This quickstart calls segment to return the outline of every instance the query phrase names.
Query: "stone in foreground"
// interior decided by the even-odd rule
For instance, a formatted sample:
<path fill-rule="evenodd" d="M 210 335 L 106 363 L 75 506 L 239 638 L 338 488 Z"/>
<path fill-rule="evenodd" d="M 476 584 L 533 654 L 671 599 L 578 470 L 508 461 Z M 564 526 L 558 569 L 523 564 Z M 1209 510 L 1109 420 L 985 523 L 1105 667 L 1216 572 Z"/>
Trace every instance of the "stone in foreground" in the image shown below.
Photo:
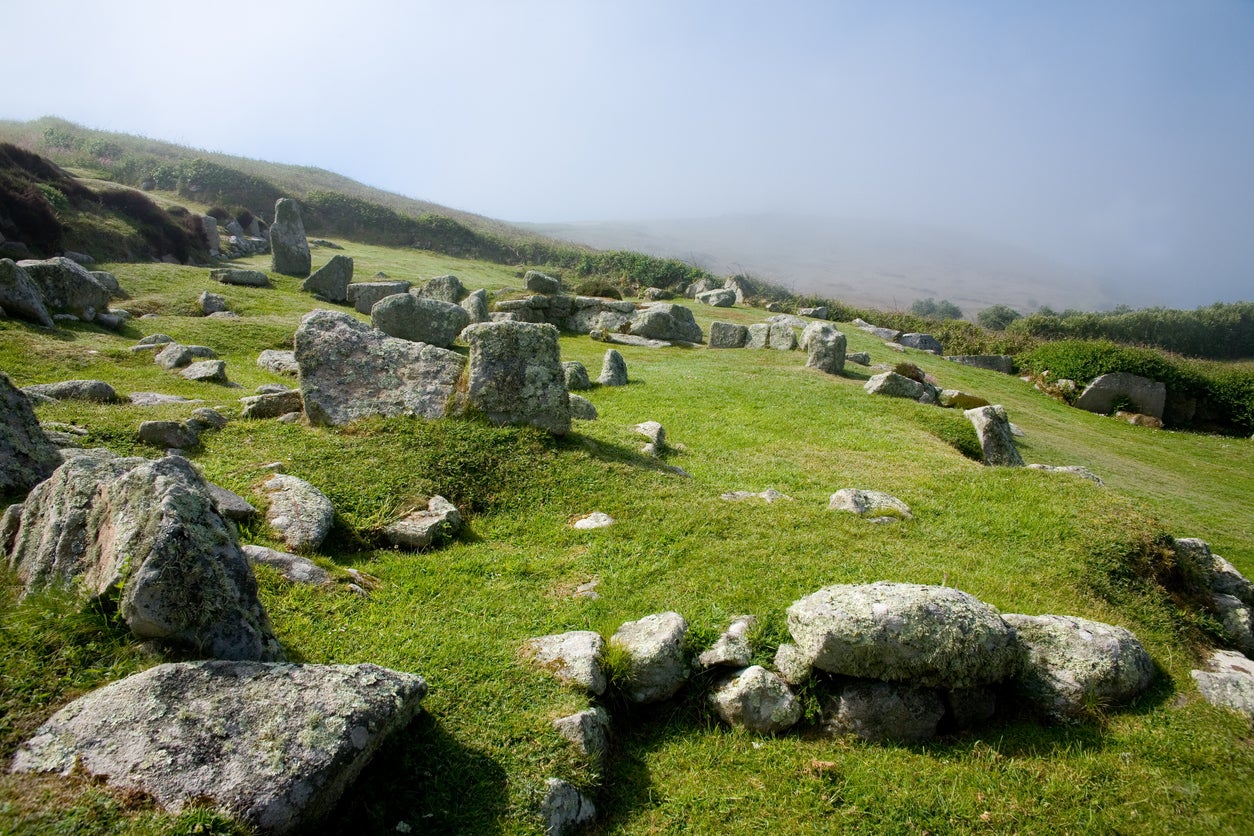
<path fill-rule="evenodd" d="M 981 444 L 985 464 L 992 466 L 1002 466 L 1021 467 L 1025 464 L 1014 443 L 1009 420 L 1003 407 L 999 405 L 990 405 L 967 410 L 963 413 L 973 425 Z"/>
<path fill-rule="evenodd" d="M 559 330 L 551 325 L 507 321 L 475 324 L 466 328 L 462 337 L 470 345 L 468 396 L 469 406 L 482 413 L 494 424 L 526 424 L 546 430 L 555 435 L 563 435 L 569 432 L 571 423 L 570 402 L 558 345 Z"/>
<path fill-rule="evenodd" d="M 1016 671 L 1021 651 L 1014 632 L 994 608 L 959 590 L 946 587 L 884 582 L 868 585 L 831 585 L 793 603 L 786 611 L 789 629 L 806 662 L 818 669 L 840 675 L 894 681 L 911 680 L 922 686 L 954 689 L 1003 681 Z"/>
<path fill-rule="evenodd" d="M 79 772 L 104 780 L 114 788 L 145 793 L 172 813 L 207 800 L 267 833 L 307 832 L 332 807 L 386 739 L 416 716 L 427 687 L 422 677 L 369 665 L 286 665 L 217 661 L 163 664 L 92 692 L 58 711 L 14 756 L 14 772 Z"/>
<path fill-rule="evenodd" d="M 733 617 L 729 627 L 710 648 L 700 654 L 697 661 L 700 666 L 709 667 L 718 665 L 744 668 L 749 665 L 752 651 L 748 638 L 749 633 L 757 623 L 756 617 L 749 615 Z"/>
<path fill-rule="evenodd" d="M 1204 699 L 1213 705 L 1238 711 L 1254 721 L 1254 662 L 1236 651 L 1214 650 L 1206 660 L 1206 670 L 1191 670 L 1191 675 Z"/>
<path fill-rule="evenodd" d="M 1052 615 L 1034 616 L 1008 614 L 1003 617 L 1015 630 L 1024 653 L 1023 667 L 1017 681 L 1020 692 L 1048 718 L 1064 721 L 1079 719 L 1088 711 L 1131 701 L 1148 687 L 1153 677 L 1153 663 L 1138 639 L 1128 629 L 1076 617 Z"/>
<path fill-rule="evenodd" d="M 583 688 L 592 694 L 599 695 L 605 691 L 607 681 L 601 666 L 601 661 L 605 648 L 605 641 L 598 633 L 591 631 L 574 631 L 565 633 L 532 638 L 523 645 L 521 653 L 560 680 Z"/>
<path fill-rule="evenodd" d="M 320 491 L 308 482 L 289 475 L 277 474 L 268 479 L 261 487 L 261 492 L 268 498 L 267 522 L 280 539 L 292 550 L 298 552 L 314 550 L 320 546 L 331 528 L 334 516 L 334 509 L 330 500 Z"/>
<path fill-rule="evenodd" d="M 40 427 L 29 398 L 13 385 L 7 375 L 0 371 L 0 492 L 24 492 L 49 477 L 61 463 L 62 455 Z"/>
<path fill-rule="evenodd" d="M 711 691 L 709 699 L 719 717 L 729 725 L 741 727 L 760 734 L 776 734 L 788 730 L 800 720 L 802 712 L 801 705 L 782 678 L 757 665 L 743 669 L 719 684 Z"/>
<path fill-rule="evenodd" d="M 624 623 L 611 638 L 610 642 L 626 651 L 631 661 L 630 673 L 623 689 L 626 696 L 631 702 L 642 703 L 659 702 L 673 696 L 687 679 L 689 671 L 684 649 L 684 642 L 688 627 L 687 623 L 678 613 L 666 612 L 647 616 L 639 620 Z"/>

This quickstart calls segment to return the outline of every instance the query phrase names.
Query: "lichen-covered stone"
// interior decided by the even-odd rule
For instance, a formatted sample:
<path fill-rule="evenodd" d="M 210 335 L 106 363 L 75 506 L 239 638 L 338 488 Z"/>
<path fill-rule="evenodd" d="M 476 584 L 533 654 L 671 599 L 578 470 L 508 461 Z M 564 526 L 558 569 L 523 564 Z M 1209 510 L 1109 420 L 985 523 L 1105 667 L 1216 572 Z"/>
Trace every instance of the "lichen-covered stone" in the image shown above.
<path fill-rule="evenodd" d="M 346 313 L 320 310 L 305 316 L 295 335 L 295 357 L 300 369 L 301 393 L 307 417 L 312 424 L 339 426 L 371 415 L 414 415 L 426 418 L 445 417 L 465 368 L 465 360 L 457 352 L 383 335 Z"/>
<path fill-rule="evenodd" d="M 561 282 L 557 279 L 535 270 L 528 270 L 524 277 L 524 283 L 527 290 L 531 292 L 546 295 L 554 295 L 561 292 Z"/>
<path fill-rule="evenodd" d="M 202 360 L 190 364 L 179 371 L 179 375 L 190 381 L 224 384 L 228 382 L 225 362 L 220 360 Z"/>
<path fill-rule="evenodd" d="M 210 271 L 210 276 L 213 280 L 223 284 L 250 287 L 270 287 L 269 277 L 263 272 L 256 270 L 236 268 L 219 268 Z"/>
<path fill-rule="evenodd" d="M 562 361 L 562 367 L 568 391 L 579 391 L 591 389 L 592 385 L 585 366 L 578 361 Z"/>
<path fill-rule="evenodd" d="M 438 495 L 430 498 L 426 509 L 413 512 L 384 528 L 382 534 L 385 540 L 395 546 L 411 549 L 420 549 L 428 547 L 440 539 L 455 536 L 463 526 L 463 520 L 456 506 L 443 497 Z"/>
<path fill-rule="evenodd" d="M 421 287 L 414 291 L 415 295 L 421 298 L 432 299 L 452 304 L 459 304 L 469 294 L 456 275 L 444 275 L 434 277 Z"/>
<path fill-rule="evenodd" d="M 912 512 L 907 504 L 894 496 L 880 491 L 847 488 L 840 490 L 830 496 L 828 510 L 846 511 L 865 517 L 890 517 L 908 519 L 912 518 Z"/>
<path fill-rule="evenodd" d="M 698 343 L 702 341 L 703 334 L 690 309 L 678 304 L 664 302 L 656 302 L 636 311 L 631 320 L 630 334 L 656 340 Z"/>
<path fill-rule="evenodd" d="M 994 608 L 959 590 L 945 587 L 886 582 L 869 584 L 829 586 L 793 603 L 787 610 L 788 626 L 795 643 L 811 666 L 834 674 L 892 681 L 914 681 L 921 686 L 953 689 L 1003 681 L 1017 670 L 1020 652 L 1014 632 Z"/>
<path fill-rule="evenodd" d="M 945 712 L 944 701 L 935 690 L 907 683 L 860 680 L 848 683 L 824 703 L 822 726 L 826 734 L 852 734 L 868 741 L 924 742 L 934 737 L 939 723 Z"/>
<path fill-rule="evenodd" d="M 1133 405 L 1130 411 L 1162 419 L 1166 400 L 1166 387 L 1164 383 L 1125 372 L 1116 372 L 1101 375 L 1093 380 L 1073 403 L 1078 408 L 1101 414 L 1109 414 L 1119 402 L 1129 402 Z"/>
<path fill-rule="evenodd" d="M 609 716 L 605 709 L 598 706 L 553 720 L 553 727 L 562 737 L 568 741 L 595 766 L 603 769 L 608 752 Z"/>
<path fill-rule="evenodd" d="M 11 317 L 34 323 L 49 328 L 54 327 L 55 323 L 44 304 L 39 287 L 23 269 L 10 259 L 0 257 L 0 309 Z"/>
<path fill-rule="evenodd" d="M 729 725 L 741 727 L 760 734 L 778 734 L 790 728 L 800 720 L 802 712 L 801 705 L 783 679 L 760 666 L 754 665 L 743 669 L 715 686 L 709 696 L 710 702 L 718 716 Z"/>
<path fill-rule="evenodd" d="M 710 648 L 700 654 L 697 661 L 702 667 L 727 666 L 742 668 L 747 667 L 750 663 L 752 651 L 747 635 L 757 623 L 757 618 L 751 615 L 733 617 L 729 626 Z"/>
<path fill-rule="evenodd" d="M 591 631 L 574 631 L 532 638 L 523 645 L 521 653 L 561 681 L 570 683 L 585 689 L 592 694 L 599 695 L 605 691 L 607 682 L 601 663 L 605 648 L 605 641 L 598 633 Z"/>
<path fill-rule="evenodd" d="M 1153 663 L 1138 639 L 1125 628 L 1070 616 L 1005 614 L 1004 620 L 1014 628 L 1024 655 L 1021 671 L 1016 680 L 1019 691 L 1046 717 L 1064 721 L 1077 719 L 1088 711 L 1129 702 L 1146 690 L 1153 677 Z"/>
<path fill-rule="evenodd" d="M 559 353 L 557 329 L 553 325 L 513 322 L 492 322 L 469 326 L 462 334 L 470 349 L 467 398 L 470 405 L 496 424 L 526 424 L 544 429 L 558 436 L 569 432 L 571 419 L 569 397 Z"/>
<path fill-rule="evenodd" d="M 163 448 L 184 449 L 196 448 L 199 444 L 198 434 L 181 422 L 166 420 L 142 421 L 136 434 L 141 443 Z"/>
<path fill-rule="evenodd" d="M 45 260 L 25 260 L 18 262 L 16 266 L 22 269 L 39 291 L 40 299 L 48 314 L 69 314 L 85 321 L 91 321 L 96 314 L 106 311 L 111 297 L 110 291 L 82 266 L 69 258 L 56 257 Z"/>
<path fill-rule="evenodd" d="M 293 351 L 268 349 L 261 351 L 256 362 L 259 367 L 277 374 L 294 376 L 298 374 L 299 368 Z"/>
<path fill-rule="evenodd" d="M 294 412 L 303 412 L 303 403 L 299 389 L 287 391 L 247 396 L 240 399 L 242 406 L 241 417 L 247 419 L 257 419 L 274 418 Z"/>
<path fill-rule="evenodd" d="M 271 269 L 275 272 L 290 276 L 305 277 L 311 273 L 311 255 L 298 203 L 290 198 L 280 198 L 275 205 L 274 221 L 269 228 L 271 252 Z"/>
<path fill-rule="evenodd" d="M 815 368 L 829 374 L 840 374 L 844 369 L 847 340 L 844 334 L 825 322 L 808 323 L 802 334 L 801 343 L 802 348 L 807 351 L 807 367 Z"/>
<path fill-rule="evenodd" d="M 269 525 L 288 547 L 297 552 L 314 550 L 319 547 L 329 532 L 334 518 L 334 508 L 328 497 L 310 483 L 290 475 L 276 474 L 262 484 L 260 491 L 269 502 L 266 518 Z"/>
<path fill-rule="evenodd" d="M 398 280 L 380 281 L 350 283 L 347 287 L 345 293 L 347 301 L 359 312 L 369 314 L 376 303 L 389 296 L 408 292 L 411 286 L 411 282 Z"/>
<path fill-rule="evenodd" d="M 863 387 L 867 393 L 894 397 L 905 398 L 921 402 L 930 402 L 936 399 L 938 391 L 929 384 L 917 381 L 892 371 L 888 371 L 873 376 L 867 380 Z"/>
<path fill-rule="evenodd" d="M 565 836 L 576 831 L 596 818 L 596 809 L 594 803 L 566 781 L 551 778 L 546 781 L 546 792 L 540 808 L 540 815 L 544 822 L 546 836 Z"/>
<path fill-rule="evenodd" d="M 1015 445 L 1009 421 L 1004 409 L 1000 404 L 969 409 L 963 413 L 973 424 L 981 444 L 985 464 L 992 466 L 1001 466 L 1022 467 L 1024 462 Z"/>
<path fill-rule="evenodd" d="M 470 323 L 469 314 L 459 305 L 435 299 L 421 298 L 411 292 L 406 294 L 398 294 L 382 298 L 371 310 L 371 322 L 374 328 L 390 336 L 445 348 L 451 346 L 458 336 Z"/>
<path fill-rule="evenodd" d="M 173 813 L 208 801 L 267 833 L 311 832 L 390 735 L 404 727 L 418 712 L 427 687 L 422 677 L 369 665 L 286 665 L 216 661 L 163 664 L 91 692 L 58 711 L 15 755 L 13 769 L 20 772 L 76 772 L 103 779 L 115 789 L 142 792 Z"/>
<path fill-rule="evenodd" d="M 1244 714 L 1254 721 L 1254 662 L 1236 651 L 1213 650 L 1206 660 L 1206 669 L 1191 671 L 1191 675 L 1204 699 L 1213 705 L 1234 710 Z"/>
<path fill-rule="evenodd" d="M 14 386 L 6 374 L 0 371 L 0 492 L 23 492 L 49 477 L 62 461 L 62 456 L 56 445 L 51 442 L 40 426 L 28 397 Z"/>
<path fill-rule="evenodd" d="M 352 258 L 341 254 L 336 254 L 324 265 L 307 277 L 301 285 L 301 291 L 312 293 L 330 302 L 343 303 L 347 301 L 347 289 L 353 277 L 354 263 Z"/>
<path fill-rule="evenodd" d="M 743 348 L 748 340 L 748 327 L 743 325 L 720 322 L 713 322 L 710 327 L 708 347 L 712 349 L 721 348 Z"/>
<path fill-rule="evenodd" d="M 491 321 L 491 316 L 487 302 L 487 292 L 484 288 L 472 292 L 459 302 L 460 306 L 469 314 L 470 324 L 474 324 Z"/>
<path fill-rule="evenodd" d="M 684 646 L 688 624 L 678 613 L 666 612 L 623 623 L 610 639 L 610 643 L 626 651 L 630 659 L 630 671 L 623 689 L 625 696 L 634 703 L 650 703 L 662 701 L 674 695 L 687 679 L 689 672 Z"/>
<path fill-rule="evenodd" d="M 725 288 L 706 291 L 696 294 L 695 300 L 702 304 L 715 307 L 732 307 L 736 302 L 736 292 Z"/>
<path fill-rule="evenodd" d="M 603 361 L 602 369 L 598 379 L 599 384 L 605 386 L 624 386 L 628 384 L 627 368 L 625 360 L 620 352 L 615 349 L 607 349 Z"/>
<path fill-rule="evenodd" d="M 571 393 L 569 396 L 569 406 L 571 418 L 575 420 L 585 420 L 583 421 L 596 420 L 598 417 L 598 411 L 595 405 L 591 401 L 584 397 Z"/>
<path fill-rule="evenodd" d="M 921 333 L 904 333 L 897 340 L 900 344 L 907 347 L 939 354 L 943 353 L 942 345 L 935 337 L 929 334 Z"/>

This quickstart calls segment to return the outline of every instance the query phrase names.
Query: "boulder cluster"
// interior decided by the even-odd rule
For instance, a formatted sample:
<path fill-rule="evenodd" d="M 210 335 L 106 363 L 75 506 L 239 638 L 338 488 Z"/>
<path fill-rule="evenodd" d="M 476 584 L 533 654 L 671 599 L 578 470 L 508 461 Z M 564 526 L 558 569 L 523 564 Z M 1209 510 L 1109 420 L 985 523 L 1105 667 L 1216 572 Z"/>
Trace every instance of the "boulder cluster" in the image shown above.
<path fill-rule="evenodd" d="M 110 299 L 125 297 L 114 275 L 101 271 L 90 271 L 73 259 L 61 256 L 50 259 L 15 261 L 0 257 L 0 310 L 7 316 L 45 327 L 54 327 L 57 320 L 93 322 L 103 327 L 115 330 L 121 327 L 131 315 L 126 311 L 109 311 Z"/>

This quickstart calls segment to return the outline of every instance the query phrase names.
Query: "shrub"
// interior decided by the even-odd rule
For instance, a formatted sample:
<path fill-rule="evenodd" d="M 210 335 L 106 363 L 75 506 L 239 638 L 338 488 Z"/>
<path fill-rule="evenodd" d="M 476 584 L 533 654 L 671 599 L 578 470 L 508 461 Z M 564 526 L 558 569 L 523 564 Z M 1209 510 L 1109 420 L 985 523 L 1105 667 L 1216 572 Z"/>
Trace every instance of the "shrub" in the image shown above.
<path fill-rule="evenodd" d="M 602 280 L 597 279 L 593 279 L 580 283 L 574 288 L 577 295 L 618 299 L 623 299 L 621 290 L 617 287 Z"/>
<path fill-rule="evenodd" d="M 999 304 L 981 310 L 977 315 L 977 323 L 984 328 L 995 331 L 1002 331 L 1012 322 L 1023 317 L 1020 313 L 1005 305 Z"/>

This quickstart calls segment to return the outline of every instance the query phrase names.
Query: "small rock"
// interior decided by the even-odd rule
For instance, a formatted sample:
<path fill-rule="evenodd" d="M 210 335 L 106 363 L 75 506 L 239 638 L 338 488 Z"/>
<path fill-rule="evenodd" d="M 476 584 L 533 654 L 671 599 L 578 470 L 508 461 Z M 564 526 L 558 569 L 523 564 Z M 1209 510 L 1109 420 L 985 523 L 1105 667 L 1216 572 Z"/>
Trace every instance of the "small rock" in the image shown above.
<path fill-rule="evenodd" d="M 554 295 L 561 292 L 561 284 L 559 280 L 538 271 L 530 270 L 524 276 L 525 287 L 529 291 L 546 295 Z"/>
<path fill-rule="evenodd" d="M 211 271 L 210 277 L 219 283 L 238 286 L 257 287 L 269 287 L 270 283 L 266 274 L 260 271 L 234 268 L 219 268 Z"/>
<path fill-rule="evenodd" d="M 296 376 L 300 370 L 296 361 L 294 351 L 276 350 L 269 349 L 262 351 L 258 357 L 257 366 L 277 374 Z"/>
<path fill-rule="evenodd" d="M 139 442 L 163 448 L 175 448 L 182 449 L 195 448 L 200 444 L 197 434 L 180 422 L 165 420 L 141 422 L 138 432 Z"/>
<path fill-rule="evenodd" d="M 226 375 L 226 365 L 224 361 L 218 360 L 205 360 L 192 363 L 180 371 L 180 375 L 189 381 L 225 384 L 229 382 Z"/>
<path fill-rule="evenodd" d="M 546 783 L 546 793 L 539 812 L 544 821 L 546 836 L 565 836 L 575 831 L 595 819 L 596 809 L 593 803 L 568 782 L 550 778 Z"/>
<path fill-rule="evenodd" d="M 909 519 L 913 516 L 908 505 L 899 499 L 881 491 L 853 489 L 847 488 L 832 494 L 829 500 L 828 510 L 848 511 L 863 517 Z"/>
<path fill-rule="evenodd" d="M 279 474 L 271 477 L 262 485 L 261 491 L 269 501 L 267 521 L 276 534 L 292 551 L 301 552 L 315 550 L 320 546 L 331 528 L 334 516 L 334 509 L 329 499 L 310 483 L 292 476 Z"/>
<path fill-rule="evenodd" d="M 571 524 L 572 528 L 583 530 L 589 530 L 609 527 L 614 524 L 615 520 L 607 514 L 600 512 L 592 512 L 592 513 L 579 517 Z"/>
<path fill-rule="evenodd" d="M 992 405 L 965 410 L 964 414 L 972 423 L 980 440 L 985 464 L 992 466 L 1001 466 L 1022 467 L 1024 462 L 1015 445 L 1005 410 L 999 405 Z"/>
<path fill-rule="evenodd" d="M 241 416 L 246 419 L 259 419 L 274 418 L 294 412 L 299 413 L 303 412 L 303 401 L 299 390 L 284 390 L 280 392 L 247 396 L 240 399 L 243 405 Z"/>
<path fill-rule="evenodd" d="M 750 664 L 752 653 L 748 638 L 749 633 L 757 623 L 756 617 L 749 615 L 733 617 L 729 628 L 721 634 L 718 640 L 698 657 L 698 664 L 703 667 L 724 666 L 743 668 Z"/>
<path fill-rule="evenodd" d="M 1242 654 L 1232 651 L 1214 650 L 1207 659 L 1205 670 L 1191 670 L 1191 675 L 1204 699 L 1213 705 L 1234 710 L 1244 714 L 1254 721 L 1254 663 Z"/>
<path fill-rule="evenodd" d="M 801 685 L 810 679 L 813 669 L 806 657 L 796 645 L 791 643 L 781 643 L 777 649 L 774 661 L 777 670 L 784 681 L 791 685 Z"/>
<path fill-rule="evenodd" d="M 776 734 L 787 730 L 800 720 L 802 712 L 801 706 L 783 679 L 762 667 L 756 665 L 744 669 L 719 684 L 711 691 L 709 699 L 719 717 L 729 725 L 741 727 L 760 734 Z"/>
<path fill-rule="evenodd" d="M 583 755 L 599 768 L 603 768 L 608 751 L 608 741 L 610 720 L 607 712 L 599 706 L 553 720 L 553 727 L 563 738 L 567 740 Z"/>
<path fill-rule="evenodd" d="M 241 549 L 247 558 L 254 564 L 260 563 L 274 567 L 290 582 L 314 586 L 329 584 L 332 579 L 330 573 L 307 558 L 257 545 L 242 545 Z"/>
<path fill-rule="evenodd" d="M 586 398 L 571 392 L 568 397 L 569 403 L 570 415 L 572 419 L 581 420 L 596 420 L 598 417 L 598 412 L 594 404 Z"/>
<path fill-rule="evenodd" d="M 213 483 L 208 483 L 209 492 L 215 506 L 221 515 L 226 518 L 237 521 L 247 520 L 256 514 L 256 510 L 249 502 L 239 495 Z"/>
<path fill-rule="evenodd" d="M 463 527 L 463 520 L 456 506 L 443 497 L 438 495 L 430 498 L 426 510 L 412 512 L 404 518 L 389 525 L 382 532 L 384 539 L 391 544 L 402 548 L 415 549 L 426 548 L 440 539 L 455 536 Z"/>
<path fill-rule="evenodd" d="M 870 366 L 870 355 L 866 352 L 855 352 L 851 353 L 846 353 L 846 361 L 852 363 L 859 365 L 866 366 Z"/>
<path fill-rule="evenodd" d="M 631 661 L 630 673 L 624 687 L 624 695 L 635 703 L 650 703 L 662 701 L 674 695 L 688 677 L 688 666 L 685 659 L 684 642 L 688 626 L 686 621 L 677 613 L 668 612 L 646 616 L 640 620 L 623 623 L 609 641 L 626 651 Z"/>
<path fill-rule="evenodd" d="M 29 395 L 38 395 L 57 400 L 80 400 L 101 403 L 113 403 L 120 400 L 112 386 L 101 380 L 70 380 L 53 383 L 29 385 L 21 390 Z"/>
<path fill-rule="evenodd" d="M 562 366 L 566 382 L 567 389 L 573 391 L 579 391 L 591 389 L 592 385 L 586 369 L 583 364 L 577 361 L 563 361 Z"/>
<path fill-rule="evenodd" d="M 197 304 L 204 315 L 208 316 L 216 313 L 225 312 L 228 310 L 226 299 L 221 295 L 204 291 L 199 296 L 197 300 Z"/>
<path fill-rule="evenodd" d="M 743 501 L 753 499 L 764 499 L 768 504 L 780 501 L 793 501 L 793 498 L 773 489 L 768 489 L 760 492 L 738 491 L 724 493 L 720 495 L 720 498 L 726 501 Z"/>
<path fill-rule="evenodd" d="M 601 695 L 606 689 L 606 678 L 601 666 L 601 661 L 605 648 L 605 641 L 598 633 L 590 631 L 573 631 L 529 639 L 523 646 L 521 653 L 561 681 L 576 685 L 595 695 Z"/>

